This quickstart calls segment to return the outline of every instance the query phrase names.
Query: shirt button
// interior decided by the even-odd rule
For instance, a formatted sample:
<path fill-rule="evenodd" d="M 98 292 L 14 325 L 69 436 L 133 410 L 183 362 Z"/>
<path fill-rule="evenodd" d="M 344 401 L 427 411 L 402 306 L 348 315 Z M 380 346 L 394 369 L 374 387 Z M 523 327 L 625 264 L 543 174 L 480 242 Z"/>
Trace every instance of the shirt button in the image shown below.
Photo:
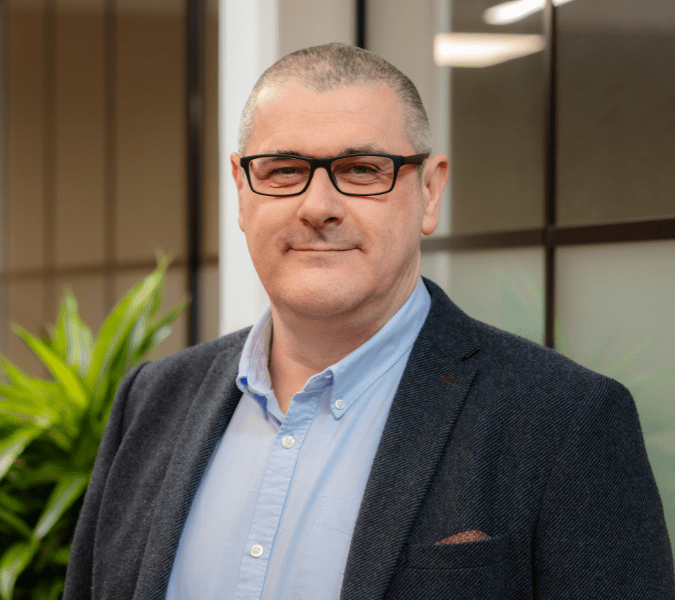
<path fill-rule="evenodd" d="M 344 409 L 345 405 L 344 401 L 342 399 L 338 399 L 335 403 L 336 408 L 341 410 Z"/>
<path fill-rule="evenodd" d="M 261 545 L 256 544 L 252 546 L 250 552 L 253 557 L 260 557 L 263 553 L 263 549 Z"/>
<path fill-rule="evenodd" d="M 293 437 L 289 435 L 290 436 L 285 436 L 282 440 L 282 444 L 285 448 L 289 449 L 293 447 L 295 443 L 295 439 Z"/>

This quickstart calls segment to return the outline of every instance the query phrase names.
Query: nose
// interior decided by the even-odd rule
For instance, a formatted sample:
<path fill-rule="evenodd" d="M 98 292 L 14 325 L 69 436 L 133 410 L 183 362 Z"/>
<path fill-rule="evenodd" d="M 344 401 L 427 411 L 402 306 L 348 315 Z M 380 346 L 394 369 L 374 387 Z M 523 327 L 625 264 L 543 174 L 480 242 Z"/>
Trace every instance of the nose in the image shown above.
<path fill-rule="evenodd" d="M 307 190 L 300 196 L 301 200 L 298 210 L 298 218 L 304 223 L 317 230 L 331 224 L 338 225 L 343 221 L 345 214 L 345 208 L 343 202 L 344 196 L 334 187 L 325 168 L 319 167 L 315 171 L 311 182 Z"/>

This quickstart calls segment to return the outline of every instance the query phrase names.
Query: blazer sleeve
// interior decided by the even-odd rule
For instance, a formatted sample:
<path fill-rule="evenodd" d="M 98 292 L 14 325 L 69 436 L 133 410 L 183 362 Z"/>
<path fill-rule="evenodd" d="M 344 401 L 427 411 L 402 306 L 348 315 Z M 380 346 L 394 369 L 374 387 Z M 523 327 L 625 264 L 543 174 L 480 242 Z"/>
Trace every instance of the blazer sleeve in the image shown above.
<path fill-rule="evenodd" d="M 675 581 L 672 552 L 666 528 L 662 505 L 647 455 L 634 401 L 627 390 L 614 381 L 603 378 L 580 407 L 554 463 L 537 520 L 533 550 L 534 598 L 564 600 L 634 598 L 651 600 L 675 598 Z"/>
<path fill-rule="evenodd" d="M 92 475 L 79 516 L 69 557 L 63 600 L 90 600 L 92 596 L 93 563 L 97 525 L 102 508 L 101 503 L 109 471 L 114 460 L 123 436 L 125 410 L 130 391 L 137 376 L 145 363 L 134 368 L 126 377 L 118 390 L 112 407 L 110 416 L 99 447 Z"/>

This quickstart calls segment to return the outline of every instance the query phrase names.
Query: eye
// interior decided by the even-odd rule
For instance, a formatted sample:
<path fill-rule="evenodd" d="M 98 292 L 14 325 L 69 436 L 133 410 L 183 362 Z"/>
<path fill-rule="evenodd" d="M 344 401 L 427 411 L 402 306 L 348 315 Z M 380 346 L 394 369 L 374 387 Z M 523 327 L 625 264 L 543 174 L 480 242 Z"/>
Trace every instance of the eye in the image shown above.
<path fill-rule="evenodd" d="M 354 163 L 356 164 L 349 165 L 346 170 L 356 175 L 362 174 L 365 175 L 373 174 L 377 173 L 378 169 L 374 166 L 363 163 Z"/>
<path fill-rule="evenodd" d="M 296 175 L 299 171 L 298 167 L 290 166 L 281 167 L 276 169 L 271 170 L 269 174 L 270 176 L 277 175 Z"/>

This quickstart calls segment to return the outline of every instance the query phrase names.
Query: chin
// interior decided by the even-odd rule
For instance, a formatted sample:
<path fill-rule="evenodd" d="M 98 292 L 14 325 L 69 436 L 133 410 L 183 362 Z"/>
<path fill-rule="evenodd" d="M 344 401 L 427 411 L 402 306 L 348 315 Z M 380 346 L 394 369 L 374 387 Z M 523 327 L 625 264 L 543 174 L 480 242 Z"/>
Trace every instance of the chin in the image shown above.
<path fill-rule="evenodd" d="M 351 312 L 357 308 L 362 302 L 362 296 L 354 282 L 338 278 L 328 280 L 321 278 L 312 278 L 311 280 L 297 281 L 283 293 L 276 296 L 280 301 L 294 313 L 318 318 L 335 316 L 339 314 Z"/>

